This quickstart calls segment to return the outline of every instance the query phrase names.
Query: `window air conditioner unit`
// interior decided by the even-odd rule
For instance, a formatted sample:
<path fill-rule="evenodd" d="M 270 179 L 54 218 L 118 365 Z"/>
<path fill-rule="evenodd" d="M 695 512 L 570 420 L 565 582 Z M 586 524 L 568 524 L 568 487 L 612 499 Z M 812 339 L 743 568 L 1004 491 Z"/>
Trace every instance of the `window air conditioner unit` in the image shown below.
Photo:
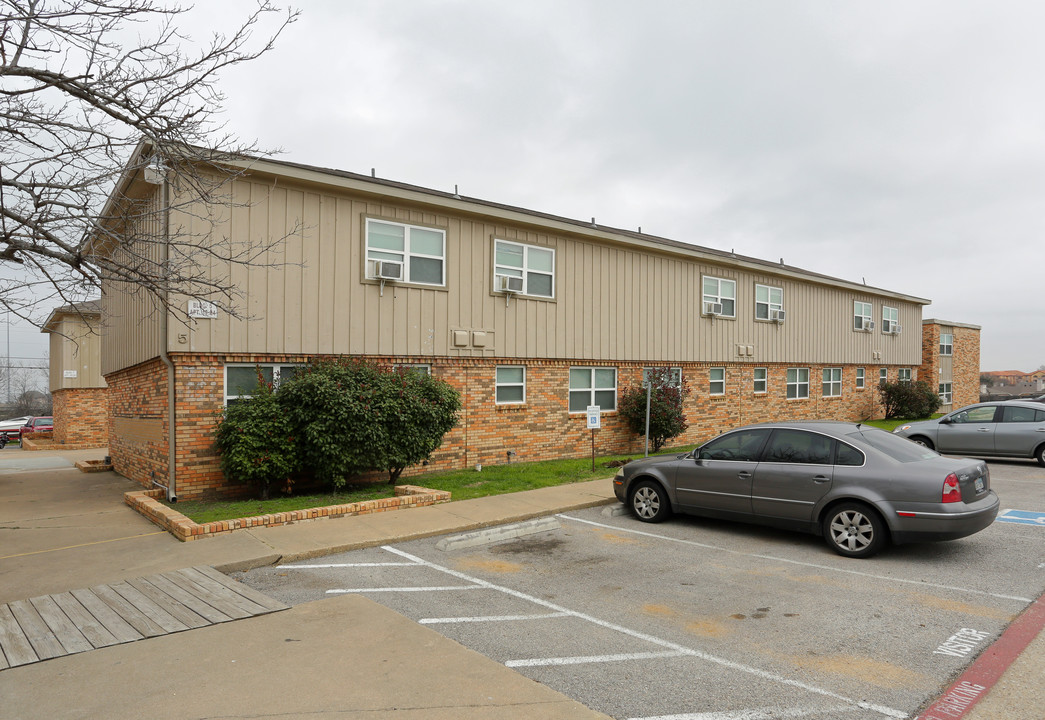
<path fill-rule="evenodd" d="M 786 311 L 779 309 L 774 309 L 770 311 L 770 320 L 780 323 L 784 323 L 786 316 Z"/>
<path fill-rule="evenodd" d="M 372 277 L 381 280 L 391 280 L 398 281 L 403 279 L 403 263 L 394 261 L 370 261 L 372 264 Z"/>
<path fill-rule="evenodd" d="M 902 331 L 902 327 L 899 323 L 895 324 L 894 323 L 894 327 L 893 332 L 896 334 L 900 334 Z"/>
<path fill-rule="evenodd" d="M 722 303 L 712 302 L 704 302 L 704 310 L 705 314 L 712 315 L 721 315 L 723 311 L 723 307 Z"/>
<path fill-rule="evenodd" d="M 867 332 L 870 332 L 874 330 L 875 322 L 865 317 L 861 318 L 861 319 L 861 324 L 860 329 Z"/>
<path fill-rule="evenodd" d="M 502 292 L 509 293 L 521 293 L 523 289 L 523 278 L 521 277 L 499 275 L 498 289 Z"/>

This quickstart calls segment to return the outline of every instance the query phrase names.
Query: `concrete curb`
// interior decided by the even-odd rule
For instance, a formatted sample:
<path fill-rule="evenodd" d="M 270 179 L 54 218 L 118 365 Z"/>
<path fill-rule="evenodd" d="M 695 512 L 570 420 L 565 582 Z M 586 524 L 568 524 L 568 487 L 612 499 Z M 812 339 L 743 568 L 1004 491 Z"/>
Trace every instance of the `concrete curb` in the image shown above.
<path fill-rule="evenodd" d="M 555 517 L 547 516 L 524 522 L 510 525 L 503 525 L 489 529 L 457 535 L 443 539 L 436 543 L 436 548 L 441 551 L 448 551 L 488 544 L 561 528 L 561 524 Z"/>

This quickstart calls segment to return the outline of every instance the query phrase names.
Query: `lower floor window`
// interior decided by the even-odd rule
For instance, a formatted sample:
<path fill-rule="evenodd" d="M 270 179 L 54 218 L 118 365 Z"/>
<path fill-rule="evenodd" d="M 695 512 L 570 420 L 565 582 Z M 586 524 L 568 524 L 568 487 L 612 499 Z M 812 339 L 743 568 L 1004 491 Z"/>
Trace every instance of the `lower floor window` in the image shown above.
<path fill-rule="evenodd" d="M 767 368 L 754 368 L 753 385 L 753 391 L 757 394 L 763 394 L 767 392 L 768 388 Z"/>
<path fill-rule="evenodd" d="M 709 395 L 725 395 L 725 368 L 711 368 L 709 372 Z"/>
<path fill-rule="evenodd" d="M 856 368 L 856 378 L 855 385 L 856 389 L 865 389 L 865 368 Z"/>
<path fill-rule="evenodd" d="M 297 365 L 263 364 L 234 364 L 225 366 L 224 401 L 227 406 L 240 399 L 249 398 L 255 394 L 261 381 L 278 388 L 280 381 L 289 379 L 301 366 Z"/>
<path fill-rule="evenodd" d="M 525 366 L 498 366 L 495 371 L 495 404 L 519 404 L 525 402 Z"/>
<path fill-rule="evenodd" d="M 942 404 L 952 404 L 952 383 L 939 383 L 939 394 Z"/>
<path fill-rule="evenodd" d="M 822 374 L 822 397 L 840 397 L 842 393 L 842 368 L 824 368 Z"/>
<path fill-rule="evenodd" d="M 912 379 L 912 370 L 909 368 L 902 368 L 898 370 L 898 383 L 910 383 Z"/>
<path fill-rule="evenodd" d="M 585 413 L 588 406 L 599 406 L 602 412 L 616 411 L 616 368 L 586 367 L 575 367 L 570 369 L 569 378 L 570 385 L 569 394 L 569 413 Z"/>
<path fill-rule="evenodd" d="M 789 368 L 787 371 L 787 378 L 786 395 L 788 399 L 809 398 L 809 368 Z"/>

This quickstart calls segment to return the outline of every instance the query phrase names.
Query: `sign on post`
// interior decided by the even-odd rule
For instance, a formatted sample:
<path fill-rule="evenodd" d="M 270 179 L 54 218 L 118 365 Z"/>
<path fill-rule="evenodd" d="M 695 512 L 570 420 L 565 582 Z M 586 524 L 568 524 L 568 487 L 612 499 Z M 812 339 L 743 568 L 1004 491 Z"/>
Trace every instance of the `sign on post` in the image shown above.
<path fill-rule="evenodd" d="M 601 410 L 600 406 L 588 406 L 586 411 L 587 417 L 587 429 L 601 429 Z"/>

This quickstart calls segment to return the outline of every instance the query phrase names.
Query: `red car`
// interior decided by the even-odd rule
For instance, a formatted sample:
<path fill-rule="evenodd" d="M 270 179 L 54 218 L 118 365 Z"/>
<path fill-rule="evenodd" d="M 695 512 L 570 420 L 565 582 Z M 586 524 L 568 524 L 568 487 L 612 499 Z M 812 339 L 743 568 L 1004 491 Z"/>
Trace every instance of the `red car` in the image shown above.
<path fill-rule="evenodd" d="M 28 419 L 24 425 L 20 428 L 19 437 L 20 441 L 28 435 L 38 432 L 48 432 L 53 431 L 53 416 L 36 416 Z"/>

